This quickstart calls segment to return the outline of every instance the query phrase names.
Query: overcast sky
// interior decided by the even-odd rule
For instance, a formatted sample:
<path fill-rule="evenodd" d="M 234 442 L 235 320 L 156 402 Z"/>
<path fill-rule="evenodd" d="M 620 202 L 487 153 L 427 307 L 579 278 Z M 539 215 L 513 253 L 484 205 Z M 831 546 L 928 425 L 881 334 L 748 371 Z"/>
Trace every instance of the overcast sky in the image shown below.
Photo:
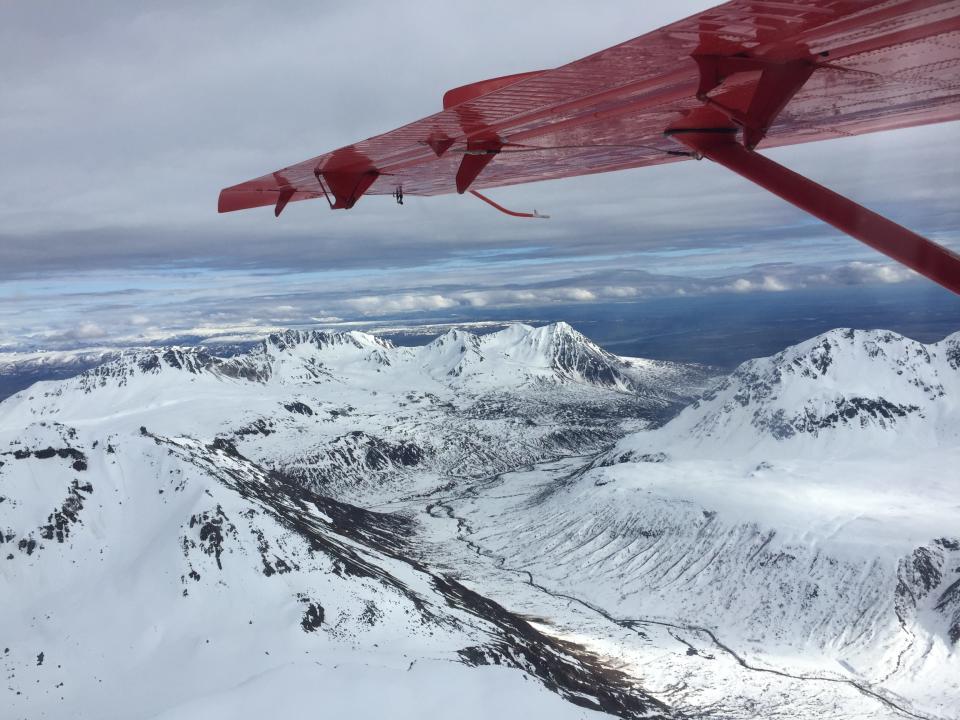
<path fill-rule="evenodd" d="M 521 221 L 501 215 L 468 195 L 409 200 L 400 208 L 387 197 L 367 197 L 350 212 L 330 212 L 323 202 L 294 203 L 276 220 L 269 208 L 218 216 L 215 205 L 219 189 L 438 111 L 444 90 L 476 80 L 562 64 L 714 5 L 710 0 L 571 2 L 283 2 L 47 3 L 15 0 L 0 6 L 0 349 L 157 338 L 191 330 L 207 334 L 434 309 L 528 306 L 553 300 L 584 302 L 682 293 L 769 292 L 828 284 L 922 282 L 886 259 L 705 161 L 500 189 L 489 194 L 511 208 L 549 213 L 550 221 Z M 955 123 L 771 151 L 770 156 L 956 249 L 960 224 L 960 125 Z"/>

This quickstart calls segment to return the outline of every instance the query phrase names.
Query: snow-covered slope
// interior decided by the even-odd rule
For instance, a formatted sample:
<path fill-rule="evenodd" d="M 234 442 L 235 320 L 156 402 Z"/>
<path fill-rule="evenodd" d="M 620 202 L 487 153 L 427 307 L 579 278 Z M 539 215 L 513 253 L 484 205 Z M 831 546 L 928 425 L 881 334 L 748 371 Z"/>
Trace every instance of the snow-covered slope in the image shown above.
<path fill-rule="evenodd" d="M 404 348 L 364 333 L 285 332 L 233 358 L 190 347 L 132 352 L 68 380 L 37 384 L 0 404 L 0 590 L 7 599 L 0 623 L 10 717 L 258 717 L 317 709 L 350 716 L 589 717 L 602 712 L 622 717 L 957 717 L 960 689 L 960 334 L 927 346 L 887 332 L 834 331 L 738 369 L 719 383 L 708 368 L 614 357 L 563 323 L 540 328 L 518 325 L 482 337 L 454 330 L 421 347 Z"/>
<path fill-rule="evenodd" d="M 833 330 L 767 358 L 748 361 L 659 432 L 640 438 L 637 447 L 647 450 L 657 444 L 668 445 L 683 455 L 725 456 L 793 454 L 808 452 L 848 455 L 859 452 L 869 453 L 897 444 L 913 449 L 960 445 L 960 332 L 929 346 L 888 331 Z"/>
<path fill-rule="evenodd" d="M 503 607 L 420 562 L 414 542 L 415 522 L 397 515 L 376 513 L 315 494 L 243 457 L 232 444 L 150 434 L 105 437 L 95 429 L 34 424 L 1 455 L 2 514 L 3 662 L 7 684 L 3 717 L 41 718 L 262 717 L 265 708 L 302 712 L 317 702 L 353 717 L 441 717 L 455 704 L 459 716 L 483 718 L 492 710 L 529 712 L 542 717 L 591 717 L 602 708 L 627 716 L 666 716 L 670 711 L 591 653 L 559 643 Z M 489 668 L 494 665 L 523 671 L 510 674 Z"/>
<path fill-rule="evenodd" d="M 502 567 L 520 568 L 557 593 L 576 596 L 619 617 L 685 627 L 715 652 L 722 637 L 723 647 L 746 664 L 790 675 L 856 683 L 923 717 L 956 717 L 960 702 L 960 412 L 960 334 L 927 346 L 892 333 L 836 330 L 770 357 L 749 362 L 664 426 L 631 434 L 583 467 L 516 476 L 508 495 L 501 486 L 466 496 L 451 509 L 472 530 L 470 541 L 503 560 Z"/>

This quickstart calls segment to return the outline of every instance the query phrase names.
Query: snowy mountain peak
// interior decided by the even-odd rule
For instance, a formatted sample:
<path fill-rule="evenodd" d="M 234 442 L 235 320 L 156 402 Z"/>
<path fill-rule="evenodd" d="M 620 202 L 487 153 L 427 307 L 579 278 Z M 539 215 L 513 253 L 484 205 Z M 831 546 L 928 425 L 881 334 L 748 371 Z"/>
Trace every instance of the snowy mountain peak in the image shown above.
<path fill-rule="evenodd" d="M 862 364 L 889 364 L 914 372 L 932 362 L 931 348 L 890 331 L 872 330 L 835 329 L 787 349 L 772 358 L 787 373 L 798 372 L 807 377 L 831 376 L 840 377 Z"/>
<path fill-rule="evenodd" d="M 419 357 L 422 364 L 436 375 L 483 377 L 495 382 L 518 382 L 539 381 L 584 383 L 628 391 L 633 389 L 634 383 L 628 372 L 629 366 L 625 361 L 603 350 L 566 323 L 561 322 L 536 328 L 523 324 L 513 324 L 500 331 L 481 336 L 453 329 L 420 350 Z"/>
<path fill-rule="evenodd" d="M 474 342 L 478 339 L 474 333 L 454 328 L 436 338 L 427 345 L 442 346 L 447 345 L 451 343 Z"/>
<path fill-rule="evenodd" d="M 557 322 L 536 328 L 534 332 L 550 335 L 557 338 L 568 337 L 581 341 L 590 342 L 583 334 L 576 330 L 568 323 L 564 321 L 557 321 Z"/>
<path fill-rule="evenodd" d="M 526 342 L 535 347 L 540 348 L 548 355 L 555 356 L 559 352 L 562 345 L 591 347 L 596 347 L 592 342 L 565 322 L 559 322 L 532 329 L 527 333 Z"/>
<path fill-rule="evenodd" d="M 471 350 L 479 351 L 480 343 L 480 338 L 476 335 L 472 333 L 456 329 L 452 329 L 444 334 L 439 336 L 425 346 L 422 351 L 426 354 L 459 352 L 465 353 Z"/>
<path fill-rule="evenodd" d="M 479 337 L 471 333 L 456 329 L 452 329 L 418 350 L 417 356 L 422 366 L 435 376 L 446 376 L 459 377 L 471 366 L 485 361 L 481 351 L 481 341 Z"/>
<path fill-rule="evenodd" d="M 516 342 L 530 333 L 535 331 L 536 327 L 523 323 L 513 323 L 499 331 L 483 336 L 485 340 L 499 339 L 504 343 Z"/>
<path fill-rule="evenodd" d="M 104 387 L 108 385 L 126 385 L 131 378 L 143 375 L 155 375 L 168 374 L 172 371 L 196 375 L 208 371 L 216 372 L 217 366 L 227 361 L 211 356 L 204 348 L 166 347 L 153 349 L 140 349 L 133 351 L 123 351 L 113 360 L 79 374 L 76 380 L 84 392 L 89 392 L 98 387 Z"/>
<path fill-rule="evenodd" d="M 782 443 L 815 443 L 819 451 L 853 452 L 886 446 L 894 429 L 899 442 L 916 443 L 916 448 L 957 442 L 958 414 L 956 399 L 960 394 L 958 338 L 955 334 L 937 344 L 923 344 L 889 331 L 836 329 L 807 340 L 770 357 L 748 361 L 660 431 L 660 442 L 668 436 L 682 445 L 721 454 L 742 453 L 758 447 L 765 452 Z"/>
<path fill-rule="evenodd" d="M 944 382 L 950 385 L 957 379 L 950 371 L 944 343 L 925 345 L 890 331 L 839 329 L 833 330 L 791 347 L 772 357 L 750 361 L 740 366 L 733 377 L 744 377 L 758 373 L 764 375 L 771 387 L 811 388 L 815 384 L 820 391 L 838 390 L 867 397 L 881 394 L 891 401 L 895 397 L 915 403 L 923 399 L 934 401 L 945 393 Z"/>
<path fill-rule="evenodd" d="M 627 364 L 619 358 L 605 351 L 564 321 L 529 330 L 514 349 L 514 355 L 536 363 L 543 363 L 550 368 L 562 379 L 625 389 L 632 387 L 632 380 L 627 374 Z"/>
<path fill-rule="evenodd" d="M 951 368 L 955 370 L 960 370 L 960 331 L 948 336 L 938 344 Z"/>
<path fill-rule="evenodd" d="M 358 331 L 337 332 L 317 331 L 288 330 L 283 332 L 270 334 L 264 341 L 263 346 L 268 349 L 273 348 L 283 351 L 306 345 L 319 350 L 332 347 L 354 347 L 360 349 L 369 348 L 383 350 L 390 350 L 394 348 L 393 343 L 386 339 Z"/>

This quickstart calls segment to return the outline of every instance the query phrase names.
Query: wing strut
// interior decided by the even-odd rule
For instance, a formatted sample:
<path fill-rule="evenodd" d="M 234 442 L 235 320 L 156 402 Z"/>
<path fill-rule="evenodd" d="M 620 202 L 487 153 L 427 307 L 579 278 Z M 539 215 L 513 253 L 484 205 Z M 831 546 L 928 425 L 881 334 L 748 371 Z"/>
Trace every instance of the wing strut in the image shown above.
<path fill-rule="evenodd" d="M 697 153 L 727 168 L 807 212 L 956 293 L 960 294 L 960 256 L 922 236 L 745 147 L 736 140 L 736 129 L 721 133 L 714 128 L 701 130 L 690 128 L 669 131 L 670 135 Z"/>
<path fill-rule="evenodd" d="M 773 161 L 754 151 L 780 113 L 817 69 L 826 65 L 798 46 L 799 57 L 792 60 L 773 62 L 743 54 L 728 56 L 692 55 L 700 70 L 700 83 L 696 96 L 705 105 L 688 113 L 664 133 L 693 151 L 697 158 L 706 157 L 749 180 L 805 211 L 954 292 L 960 294 L 960 256 L 953 252 Z M 724 83 L 728 77 L 758 70 L 760 74 L 754 85 L 752 96 L 745 110 L 730 106 L 724 99 L 736 96 L 736 90 L 724 91 Z"/>

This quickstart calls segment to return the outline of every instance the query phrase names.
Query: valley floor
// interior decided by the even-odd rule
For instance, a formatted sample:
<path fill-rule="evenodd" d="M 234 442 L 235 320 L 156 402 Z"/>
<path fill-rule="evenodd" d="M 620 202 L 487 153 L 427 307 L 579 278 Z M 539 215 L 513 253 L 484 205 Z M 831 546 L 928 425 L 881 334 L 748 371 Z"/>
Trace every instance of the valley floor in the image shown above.
<path fill-rule="evenodd" d="M 576 457 L 502 473 L 452 489 L 443 485 L 378 505 L 377 510 L 414 514 L 421 525 L 425 556 L 429 562 L 531 621 L 544 632 L 563 641 L 576 644 L 610 661 L 656 698 L 690 717 L 745 718 L 954 718 L 955 688 L 946 689 L 933 712 L 916 707 L 915 703 L 880 684 L 871 683 L 840 663 L 826 667 L 814 660 L 772 655 L 759 648 L 740 647 L 715 625 L 686 622 L 668 616 L 623 616 L 598 600 L 610 588 L 599 588 L 588 577 L 578 577 L 576 572 L 612 552 L 594 537 L 580 537 L 567 550 L 567 562 L 559 566 L 560 580 L 537 574 L 542 568 L 530 556 L 552 557 L 546 547 L 567 542 L 577 529 L 555 527 L 555 536 L 541 535 L 539 548 L 525 551 L 513 545 L 522 534 L 514 523 L 523 522 L 548 494 L 580 472 L 591 457 Z"/>

